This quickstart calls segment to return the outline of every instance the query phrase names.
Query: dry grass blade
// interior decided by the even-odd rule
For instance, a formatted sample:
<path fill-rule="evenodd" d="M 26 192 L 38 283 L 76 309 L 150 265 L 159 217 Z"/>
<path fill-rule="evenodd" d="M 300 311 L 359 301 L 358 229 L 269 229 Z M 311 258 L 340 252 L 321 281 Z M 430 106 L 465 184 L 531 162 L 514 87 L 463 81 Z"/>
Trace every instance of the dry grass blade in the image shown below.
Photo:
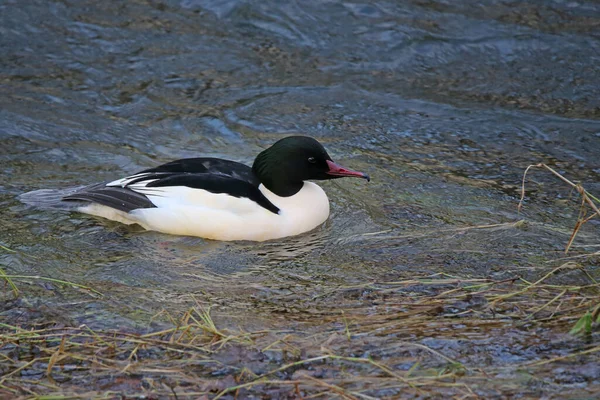
<path fill-rule="evenodd" d="M 590 349 L 563 356 L 553 358 L 546 360 L 526 364 L 526 366 L 539 366 L 547 364 L 554 363 L 558 361 L 566 360 L 567 359 L 600 352 L 600 346 L 597 346 Z"/>
<path fill-rule="evenodd" d="M 19 291 L 17 287 L 12 280 L 11 277 L 7 275 L 5 271 L 1 268 L 0 269 L 0 278 L 4 280 L 10 287 L 12 291 L 15 298 L 19 296 Z M 1 249 L 9 253 L 16 253 L 16 251 L 2 245 L 0 245 L 0 249 Z"/>
<path fill-rule="evenodd" d="M 51 278 L 47 277 L 43 277 L 38 275 L 9 275 L 3 274 L 5 275 L 0 276 L 5 279 L 26 279 L 41 280 L 55 283 L 62 284 L 74 287 L 88 291 L 100 296 L 104 296 L 102 293 L 90 287 L 72 282 L 68 281 Z"/>
<path fill-rule="evenodd" d="M 0 244 L 0 249 L 1 249 L 7 252 L 12 253 L 16 253 L 16 251 L 9 248 L 5 246 L 1 245 Z"/>
<path fill-rule="evenodd" d="M 309 375 L 303 375 L 302 377 L 309 380 L 313 382 L 317 385 L 322 386 L 328 389 L 332 392 L 339 395 L 343 398 L 351 400 L 356 400 L 360 398 L 367 400 L 375 400 L 376 398 L 359 393 L 352 392 L 348 391 L 341 387 L 333 384 L 330 384 L 322 380 L 313 377 Z"/>
<path fill-rule="evenodd" d="M 19 296 L 19 291 L 17 287 L 14 283 L 12 279 L 8 276 L 2 268 L 0 268 L 0 278 L 4 280 L 10 287 L 12 291 L 15 298 Z"/>
<path fill-rule="evenodd" d="M 61 342 L 57 350 L 51 355 L 46 371 L 46 375 L 50 380 L 53 384 L 54 383 L 51 375 L 52 371 L 53 368 L 55 364 L 66 357 L 64 354 L 66 336 L 62 336 Z"/>
<path fill-rule="evenodd" d="M 600 200 L 585 190 L 581 184 L 575 184 L 553 169 L 545 164 L 542 163 L 529 165 L 524 172 L 522 181 L 521 196 L 518 206 L 518 210 L 521 211 L 524 202 L 525 194 L 525 188 L 526 176 L 531 168 L 544 168 L 575 189 L 581 197 L 581 203 L 579 216 L 568 242 L 565 249 L 565 254 L 567 254 L 573 243 L 581 227 L 591 219 L 600 216 L 600 211 L 598 207 L 600 204 Z M 592 209 L 593 213 L 589 216 L 587 216 L 586 205 Z"/>

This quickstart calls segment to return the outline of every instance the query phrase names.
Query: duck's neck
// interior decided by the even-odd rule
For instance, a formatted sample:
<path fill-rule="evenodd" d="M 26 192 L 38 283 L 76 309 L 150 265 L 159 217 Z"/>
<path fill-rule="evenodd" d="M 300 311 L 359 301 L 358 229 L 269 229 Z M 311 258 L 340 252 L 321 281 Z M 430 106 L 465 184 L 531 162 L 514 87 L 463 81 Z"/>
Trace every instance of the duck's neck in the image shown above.
<path fill-rule="evenodd" d="M 286 182 L 282 180 L 272 179 L 264 179 L 259 178 L 262 184 L 270 191 L 276 195 L 280 197 L 290 197 L 295 195 L 299 193 L 303 187 L 304 183 L 302 182 L 294 183 L 290 182 Z"/>
<path fill-rule="evenodd" d="M 299 192 L 302 188 L 304 183 L 300 178 L 292 176 L 295 172 L 287 168 L 282 168 L 281 165 L 285 165 L 283 161 L 275 160 L 267 150 L 258 155 L 252 167 L 253 172 L 262 184 L 271 192 L 280 197 L 288 197 L 293 196 Z"/>

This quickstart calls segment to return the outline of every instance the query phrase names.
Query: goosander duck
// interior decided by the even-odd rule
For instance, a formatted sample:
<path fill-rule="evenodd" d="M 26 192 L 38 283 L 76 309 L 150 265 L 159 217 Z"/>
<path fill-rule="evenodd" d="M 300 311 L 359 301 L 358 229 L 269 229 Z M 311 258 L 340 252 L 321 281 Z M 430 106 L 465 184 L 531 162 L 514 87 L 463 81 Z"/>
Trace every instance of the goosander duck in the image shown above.
<path fill-rule="evenodd" d="M 238 240 L 262 241 L 296 235 L 309 231 L 323 223 L 329 217 L 329 201 L 322 188 L 308 180 L 326 180 L 344 177 L 358 177 L 370 180 L 367 174 L 347 169 L 334 163 L 322 145 L 315 139 L 303 136 L 292 136 L 281 139 L 257 156 L 252 167 L 229 160 L 213 158 L 191 158 L 174 161 L 107 183 L 93 184 L 54 198 L 63 204 L 68 202 L 80 212 L 106 218 L 128 224 L 138 224 L 146 229 L 170 234 L 193 236 L 225 241 Z M 36 194 L 32 192 L 23 196 Z"/>

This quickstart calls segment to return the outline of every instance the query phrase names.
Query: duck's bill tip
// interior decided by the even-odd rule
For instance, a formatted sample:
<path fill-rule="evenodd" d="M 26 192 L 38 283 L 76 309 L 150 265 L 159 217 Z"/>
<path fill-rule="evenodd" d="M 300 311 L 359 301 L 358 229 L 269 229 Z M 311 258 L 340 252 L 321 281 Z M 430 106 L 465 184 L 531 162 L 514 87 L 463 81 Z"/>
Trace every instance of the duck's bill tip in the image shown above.
<path fill-rule="evenodd" d="M 343 167 L 327 159 L 327 162 L 329 169 L 326 173 L 333 176 L 340 177 L 356 177 L 365 179 L 370 183 L 370 175 L 360 172 L 351 170 Z"/>

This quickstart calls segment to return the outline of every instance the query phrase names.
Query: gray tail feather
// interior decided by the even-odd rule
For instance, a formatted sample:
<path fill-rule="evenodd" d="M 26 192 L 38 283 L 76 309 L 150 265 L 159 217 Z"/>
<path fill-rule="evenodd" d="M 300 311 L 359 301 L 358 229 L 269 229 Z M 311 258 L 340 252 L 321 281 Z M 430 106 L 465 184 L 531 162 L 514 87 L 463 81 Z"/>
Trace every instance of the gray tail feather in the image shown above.
<path fill-rule="evenodd" d="M 19 200 L 25 204 L 38 208 L 53 209 L 72 210 L 86 203 L 86 202 L 63 201 L 64 197 L 74 194 L 84 188 L 86 186 L 78 186 L 62 189 L 44 189 L 28 192 L 20 195 Z"/>
<path fill-rule="evenodd" d="M 73 187 L 64 189 L 42 189 L 26 193 L 19 196 L 20 200 L 25 204 L 39 208 L 52 209 L 72 210 L 84 205 L 95 203 L 113 208 L 127 213 L 135 209 L 144 208 L 152 208 L 156 206 L 145 196 L 135 192 L 127 188 L 115 187 L 107 187 L 105 183 L 99 183 L 86 186 Z"/>

